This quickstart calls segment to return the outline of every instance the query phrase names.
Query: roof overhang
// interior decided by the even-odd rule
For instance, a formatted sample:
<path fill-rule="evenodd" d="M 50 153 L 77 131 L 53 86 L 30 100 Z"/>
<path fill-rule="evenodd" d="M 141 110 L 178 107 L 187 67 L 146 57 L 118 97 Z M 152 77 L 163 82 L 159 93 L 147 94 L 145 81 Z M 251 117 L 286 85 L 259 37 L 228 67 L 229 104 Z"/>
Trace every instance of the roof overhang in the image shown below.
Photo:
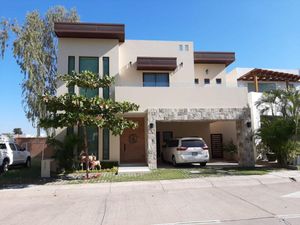
<path fill-rule="evenodd" d="M 235 60 L 235 53 L 233 52 L 208 52 L 196 51 L 198 52 L 194 52 L 194 63 L 197 64 L 224 64 L 227 66 L 234 62 Z"/>
<path fill-rule="evenodd" d="M 255 68 L 237 79 L 239 81 L 254 81 L 256 76 L 258 81 L 280 81 L 295 82 L 299 82 L 300 80 L 300 76 L 295 74 L 288 73 L 276 71 L 261 69 L 259 69 Z"/>
<path fill-rule="evenodd" d="M 124 42 L 125 36 L 125 25 L 123 24 L 105 24 L 95 23 L 63 22 L 58 22 L 54 24 L 54 30 L 57 37 L 62 38 L 83 38 L 106 39 L 118 39 L 120 43 L 121 42 Z"/>
<path fill-rule="evenodd" d="M 141 70 L 162 71 L 174 71 L 177 67 L 177 58 L 175 57 L 137 57 L 137 70 Z"/>

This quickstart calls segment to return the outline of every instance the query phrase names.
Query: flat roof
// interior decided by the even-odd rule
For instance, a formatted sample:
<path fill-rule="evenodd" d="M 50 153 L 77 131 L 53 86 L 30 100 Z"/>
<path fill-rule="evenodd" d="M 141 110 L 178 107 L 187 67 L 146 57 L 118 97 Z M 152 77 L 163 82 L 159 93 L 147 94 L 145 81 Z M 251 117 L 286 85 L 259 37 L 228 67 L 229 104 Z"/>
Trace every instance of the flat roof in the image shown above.
<path fill-rule="evenodd" d="M 54 25 L 54 31 L 58 38 L 84 38 L 107 39 L 118 39 L 119 41 L 120 42 L 124 42 L 125 38 L 125 25 L 123 24 L 113 24 L 95 23 L 91 23 L 71 22 L 56 22 Z"/>
<path fill-rule="evenodd" d="M 199 51 L 195 51 L 194 54 L 194 63 L 197 64 L 224 64 L 227 66 L 234 62 L 235 60 L 235 53 L 233 52 L 215 52 Z"/>

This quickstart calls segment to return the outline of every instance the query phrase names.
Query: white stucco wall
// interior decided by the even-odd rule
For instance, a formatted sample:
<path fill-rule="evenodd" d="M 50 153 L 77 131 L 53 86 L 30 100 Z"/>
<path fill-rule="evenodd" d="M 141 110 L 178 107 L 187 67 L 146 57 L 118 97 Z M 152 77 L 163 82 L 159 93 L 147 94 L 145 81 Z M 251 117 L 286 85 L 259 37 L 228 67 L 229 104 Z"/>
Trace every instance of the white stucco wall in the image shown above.
<path fill-rule="evenodd" d="M 194 64 L 195 75 L 196 76 L 194 77 L 199 79 L 199 86 L 209 87 L 210 86 L 226 86 L 226 75 L 227 75 L 225 70 L 226 66 L 225 64 Z M 204 83 L 204 79 L 206 78 L 210 79 L 210 84 L 205 85 Z M 216 84 L 216 79 L 218 78 L 222 79 L 222 83 L 220 84 Z M 207 74 L 206 72 L 207 70 Z"/>
<path fill-rule="evenodd" d="M 118 40 L 95 39 L 75 38 L 59 38 L 58 47 L 58 74 L 64 74 L 68 72 L 68 56 L 75 56 L 75 68 L 76 72 L 79 72 L 79 56 L 94 57 L 99 57 L 99 73 L 101 77 L 103 74 L 103 70 L 102 57 L 109 57 L 110 63 L 110 76 L 114 76 L 117 77 L 119 73 L 119 44 Z M 62 83 L 58 81 L 57 95 L 63 94 L 67 92 L 66 86 Z M 98 95 L 102 96 L 102 91 L 100 90 Z M 75 88 L 76 93 L 78 93 L 78 88 Z"/>
<path fill-rule="evenodd" d="M 161 72 L 159 71 L 141 71 L 136 69 L 136 61 L 138 56 L 143 57 L 176 57 L 178 68 L 174 71 L 170 71 L 169 75 L 170 86 L 192 86 L 194 83 L 194 70 L 193 51 L 194 51 L 192 42 L 172 41 L 157 41 L 135 40 L 127 40 L 120 45 L 119 64 L 119 69 L 120 73 L 118 77 L 117 76 L 116 86 L 143 86 L 143 72 Z M 183 45 L 183 49 L 181 52 L 179 45 Z M 188 51 L 184 50 L 186 45 L 188 46 Z M 183 66 L 179 66 L 182 61 Z M 169 72 L 167 71 L 160 71 L 163 72 Z M 130 66 L 130 61 L 132 63 Z"/>

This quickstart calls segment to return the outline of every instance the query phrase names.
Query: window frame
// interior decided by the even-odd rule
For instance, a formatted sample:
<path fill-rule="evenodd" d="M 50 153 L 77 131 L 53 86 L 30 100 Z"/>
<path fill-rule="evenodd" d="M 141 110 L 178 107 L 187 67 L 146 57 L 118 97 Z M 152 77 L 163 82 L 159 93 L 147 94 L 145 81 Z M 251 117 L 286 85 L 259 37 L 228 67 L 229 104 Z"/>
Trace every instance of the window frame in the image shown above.
<path fill-rule="evenodd" d="M 143 87 L 170 87 L 170 80 L 169 73 L 159 72 L 144 72 L 143 75 Z M 168 86 L 157 86 L 157 82 L 158 84 L 157 79 L 158 75 L 165 75 L 167 76 L 167 80 Z M 154 75 L 155 79 L 154 84 L 155 82 L 155 86 L 145 86 L 145 75 Z"/>
<path fill-rule="evenodd" d="M 204 83 L 205 85 L 209 85 L 210 83 L 210 79 L 208 78 L 204 78 Z M 209 83 L 206 82 L 207 80 L 208 82 Z"/>
<path fill-rule="evenodd" d="M 221 83 L 222 85 L 222 79 L 220 78 L 216 78 L 216 84 L 220 85 Z"/>

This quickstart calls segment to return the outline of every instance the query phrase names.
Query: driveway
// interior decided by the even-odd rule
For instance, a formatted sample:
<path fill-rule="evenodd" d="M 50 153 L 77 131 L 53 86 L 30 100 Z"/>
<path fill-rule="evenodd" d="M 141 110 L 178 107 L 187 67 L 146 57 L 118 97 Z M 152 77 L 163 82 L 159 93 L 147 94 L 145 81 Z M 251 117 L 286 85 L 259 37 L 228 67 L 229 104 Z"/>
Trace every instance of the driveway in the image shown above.
<path fill-rule="evenodd" d="M 281 224 L 300 224 L 300 173 L 295 171 L 277 172 L 266 175 L 256 176 L 215 177 L 179 180 L 140 182 L 107 183 L 99 184 L 65 185 L 55 185 L 33 186 L 25 188 L 21 188 L 0 190 L 1 203 L 0 208 L 0 221 L 4 224 L 19 224 L 26 225 L 51 224 L 55 225 L 66 224 L 103 224 L 107 225 L 146 224 L 231 224 L 236 225 L 245 224 L 249 225 L 260 224 L 274 225 Z"/>

